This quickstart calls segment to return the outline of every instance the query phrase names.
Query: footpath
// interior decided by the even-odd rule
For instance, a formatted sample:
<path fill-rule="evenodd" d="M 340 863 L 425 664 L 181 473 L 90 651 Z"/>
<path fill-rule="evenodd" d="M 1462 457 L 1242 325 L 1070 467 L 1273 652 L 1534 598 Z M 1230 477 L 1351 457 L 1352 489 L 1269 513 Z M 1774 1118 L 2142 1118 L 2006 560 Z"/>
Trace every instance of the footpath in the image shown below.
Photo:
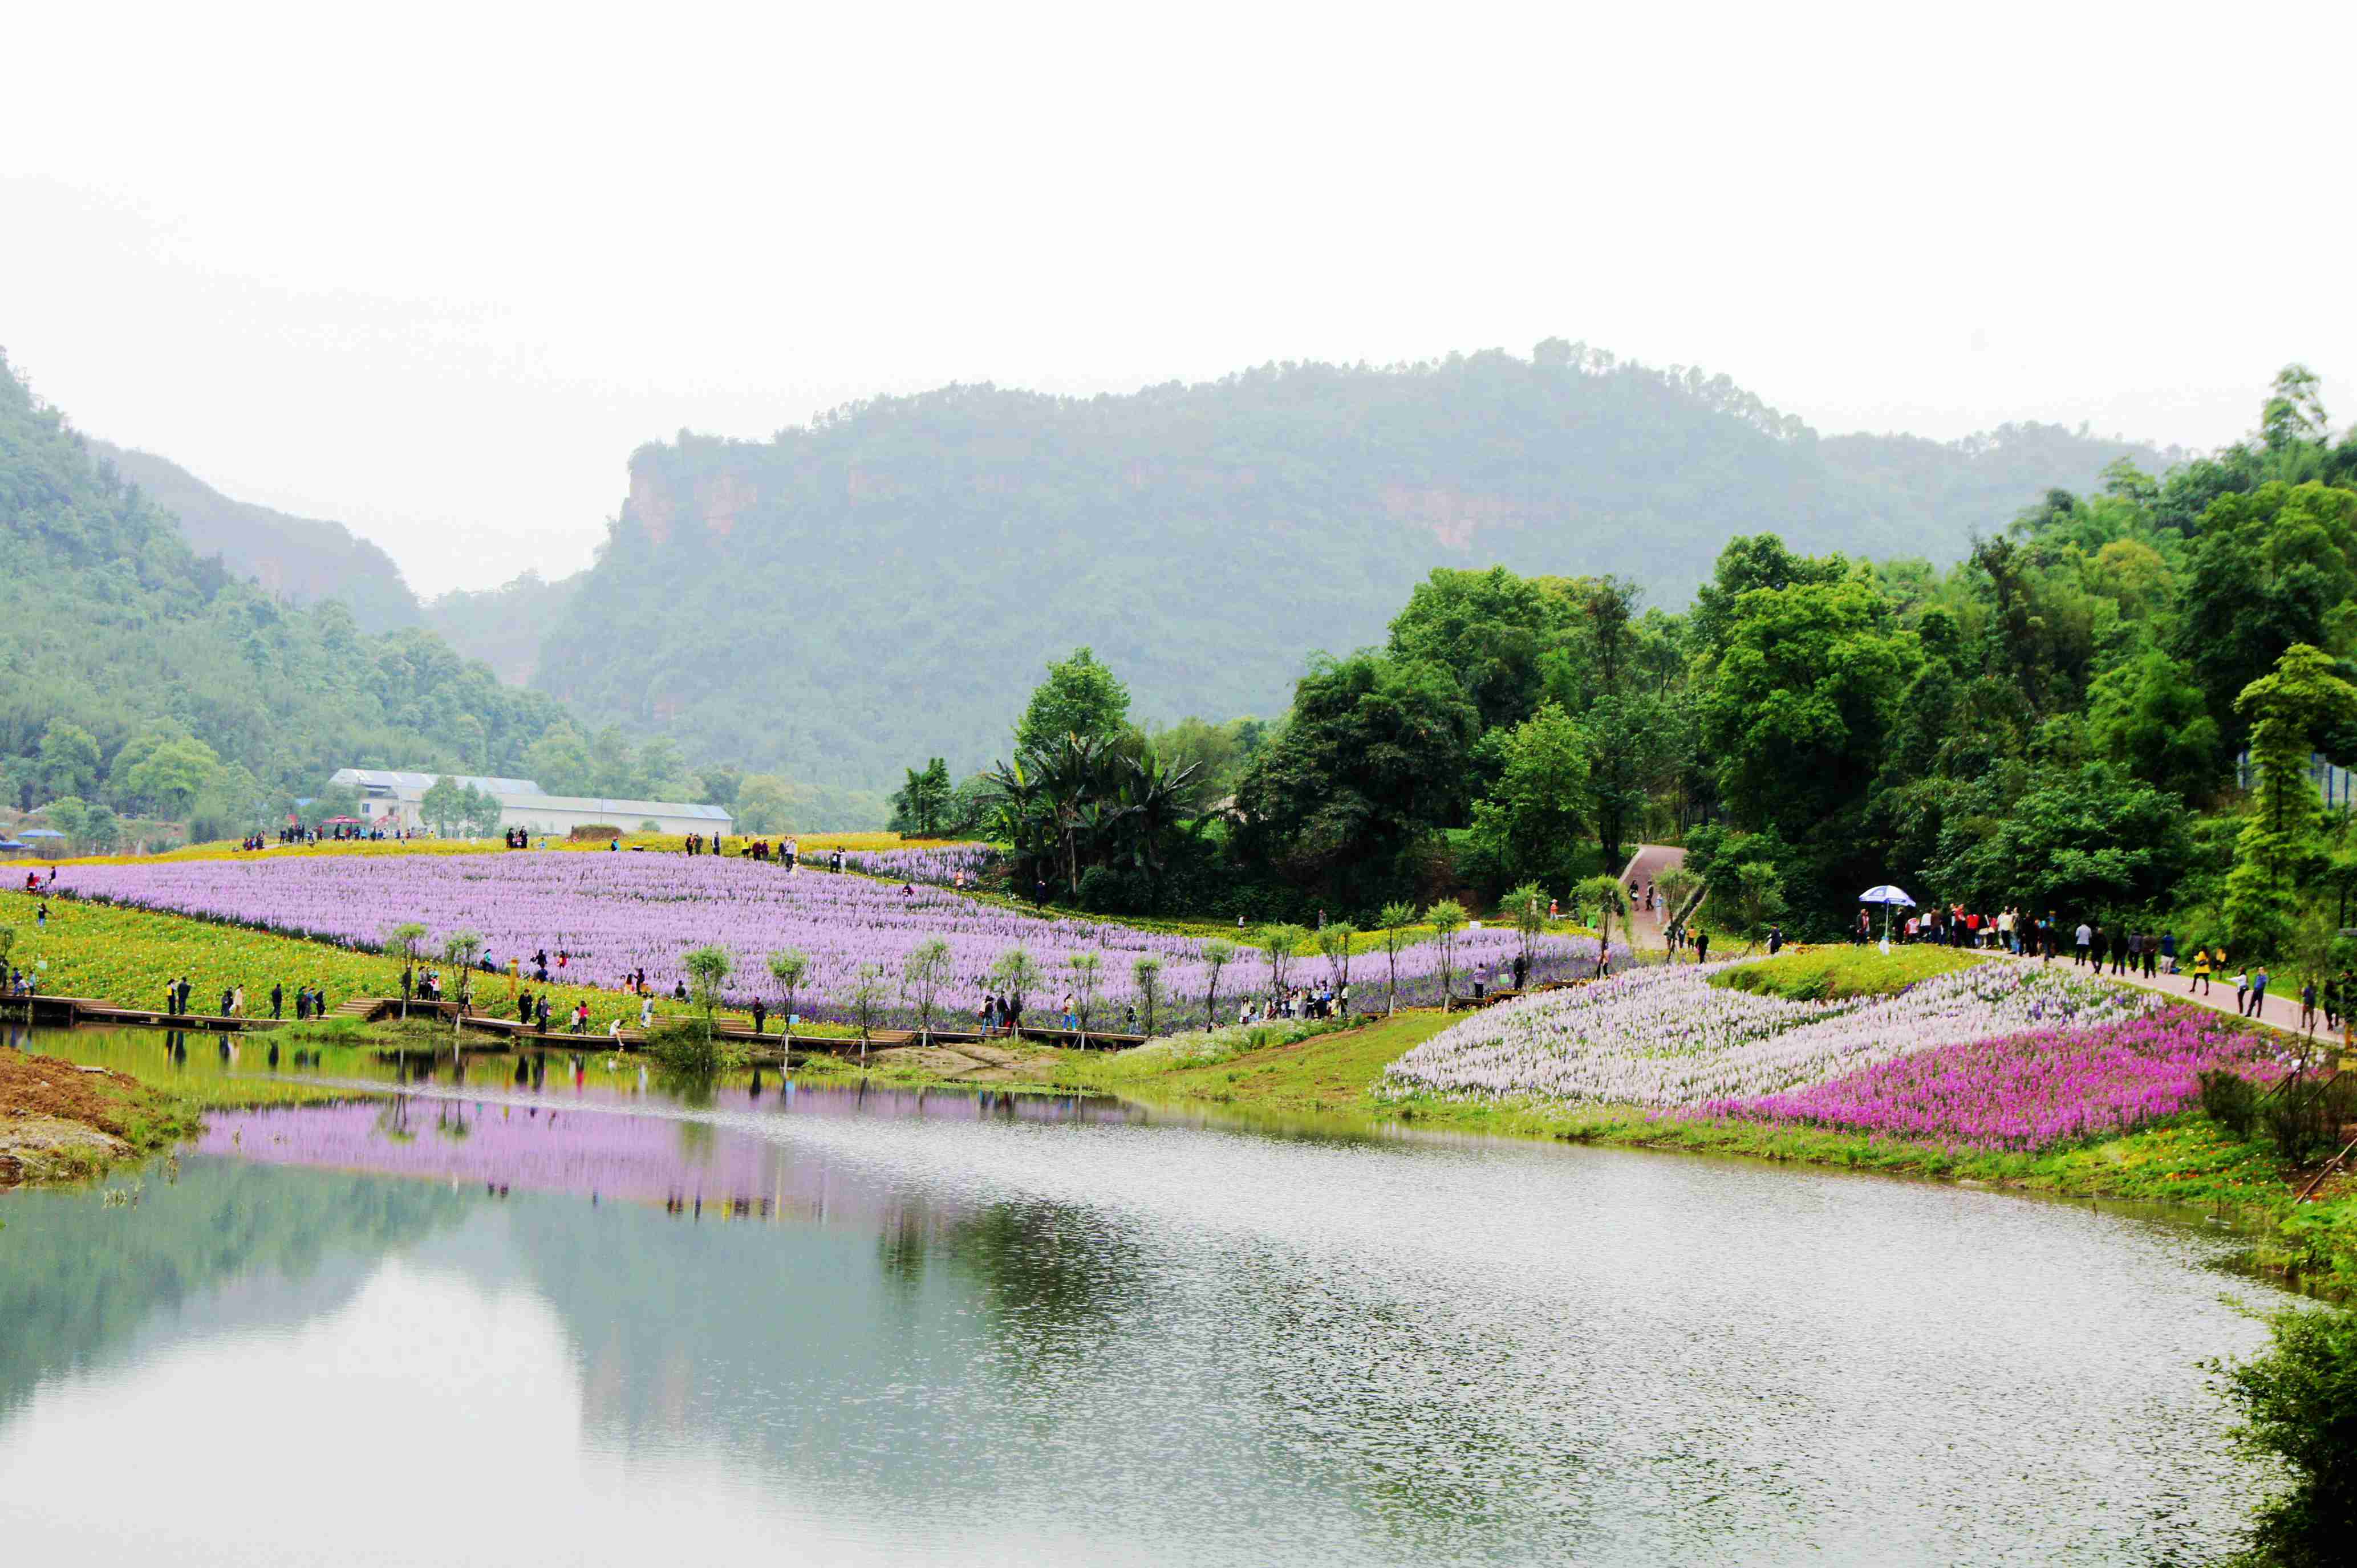
<path fill-rule="evenodd" d="M 2206 990 L 2197 987 L 2190 972 L 2172 975 L 2158 972 L 2149 980 L 2138 970 L 2111 973 L 2107 965 L 2077 965 L 2061 952 L 2050 961 L 1999 952 L 1995 955 L 2021 962 L 2050 962 L 2055 968 L 2101 972 L 2106 979 L 2162 993 L 2172 1000 L 2233 1015 L 2239 1011 L 2232 981 L 2235 969 L 2212 976 Z M 2246 1015 L 2284 1032 L 2299 1035 L 2298 982 L 2288 974 L 2274 975 L 2262 1012 Z M 2315 1038 L 2325 1039 L 2319 1005 Z"/>

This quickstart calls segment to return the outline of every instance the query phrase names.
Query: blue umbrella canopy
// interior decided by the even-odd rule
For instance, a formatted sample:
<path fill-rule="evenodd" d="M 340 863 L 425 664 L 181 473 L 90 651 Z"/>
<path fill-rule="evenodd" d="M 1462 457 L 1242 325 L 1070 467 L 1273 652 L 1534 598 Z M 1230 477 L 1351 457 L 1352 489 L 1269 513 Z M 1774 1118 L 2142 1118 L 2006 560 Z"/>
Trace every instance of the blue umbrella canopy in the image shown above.
<path fill-rule="evenodd" d="M 21 829 L 17 836 L 24 840 L 39 839 L 61 839 L 67 836 L 63 832 L 43 828 Z"/>
<path fill-rule="evenodd" d="M 1867 890 L 1859 896 L 1858 902 L 1869 904 L 1915 906 L 1917 901 L 1901 888 L 1892 885 L 1879 885 Z"/>

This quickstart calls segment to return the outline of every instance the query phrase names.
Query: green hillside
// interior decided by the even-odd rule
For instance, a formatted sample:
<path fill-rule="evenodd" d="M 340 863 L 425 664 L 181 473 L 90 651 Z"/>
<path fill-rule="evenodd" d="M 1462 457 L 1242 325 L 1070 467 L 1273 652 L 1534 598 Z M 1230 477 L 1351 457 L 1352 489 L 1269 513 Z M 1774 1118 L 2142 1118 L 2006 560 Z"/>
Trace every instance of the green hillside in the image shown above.
<path fill-rule="evenodd" d="M 10 567 L 0 585 L 0 792 L 18 809 L 66 796 L 118 812 L 247 823 L 293 793 L 314 793 L 331 769 L 346 764 L 421 767 L 514 774 L 533 743 L 570 727 L 558 703 L 542 693 L 501 687 L 488 667 L 464 660 L 419 627 L 371 636 L 341 601 L 298 608 L 238 577 L 220 558 L 196 553 L 170 514 L 108 462 L 0 360 L 0 536 Z"/>
<path fill-rule="evenodd" d="M 308 605 L 336 597 L 349 606 L 362 631 L 375 632 L 422 624 L 420 606 L 390 556 L 376 544 L 354 536 L 342 523 L 302 518 L 228 498 L 177 465 L 158 456 L 91 439 L 88 448 L 163 510 L 178 516 L 187 543 L 198 556 L 219 555 L 229 573 L 293 604 Z"/>
<path fill-rule="evenodd" d="M 1826 440 L 1719 377 L 1643 369 L 1557 340 L 1524 359 L 1496 351 L 1405 368 L 1273 365 L 1210 383 L 1079 400 L 972 385 L 853 405 L 759 443 L 683 435 L 634 455 L 630 492 L 602 555 L 544 640 L 535 682 L 585 711 L 673 737 L 683 749 L 821 784 L 873 788 L 936 753 L 961 773 L 1003 752 L 1009 724 L 1048 660 L 1084 642 L 1130 680 L 1140 720 L 1280 712 L 1308 650 L 1372 645 L 1410 588 L 1435 568 L 1490 566 L 1557 575 L 1620 574 L 1674 607 L 1705 580 L 1728 535 L 1772 530 L 1798 549 L 1952 561 L 2050 487 L 2084 488 L 2122 455 L 2157 467 L 2161 455 L 2047 426 L 2016 425 L 1963 444 L 1862 435 Z"/>

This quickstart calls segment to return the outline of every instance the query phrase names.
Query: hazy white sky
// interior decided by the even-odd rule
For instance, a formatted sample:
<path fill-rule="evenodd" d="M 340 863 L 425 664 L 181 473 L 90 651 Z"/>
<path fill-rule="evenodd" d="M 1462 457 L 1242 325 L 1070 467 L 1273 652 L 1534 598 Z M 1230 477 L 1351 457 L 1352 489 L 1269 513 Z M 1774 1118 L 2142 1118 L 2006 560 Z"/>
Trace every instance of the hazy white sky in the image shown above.
<path fill-rule="evenodd" d="M 2357 313 L 2348 298 L 2347 130 L 2336 73 L 2357 41 L 2357 5 L 1794 6 L 117 6 L 84 2 L 12 13 L 0 82 L 0 344 L 39 392 L 91 433 L 167 455 L 231 495 L 354 524 L 426 592 L 582 566 L 623 494 L 628 453 L 682 427 L 757 437 L 850 398 L 972 380 L 1072 392 L 1119 391 L 1282 359 L 1390 361 L 1566 336 L 1656 364 L 1702 363 L 1825 430 L 1905 429 L 1944 437 L 2024 417 L 2210 446 L 2249 430 L 2268 378 L 2292 358 L 2320 371 L 2337 420 L 2357 416 Z"/>

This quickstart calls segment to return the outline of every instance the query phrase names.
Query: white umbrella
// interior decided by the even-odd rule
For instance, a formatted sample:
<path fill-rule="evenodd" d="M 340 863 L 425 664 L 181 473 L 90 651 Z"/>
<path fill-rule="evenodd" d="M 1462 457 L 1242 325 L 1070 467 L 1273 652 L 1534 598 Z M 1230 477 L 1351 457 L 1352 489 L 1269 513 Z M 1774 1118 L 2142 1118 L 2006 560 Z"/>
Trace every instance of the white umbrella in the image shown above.
<path fill-rule="evenodd" d="M 1894 885 L 1878 885 L 1860 894 L 1858 901 L 1864 904 L 1881 904 L 1885 910 L 1884 930 L 1879 949 L 1886 956 L 1889 950 L 1889 932 L 1891 906 L 1915 907 L 1917 901 L 1901 888 Z"/>

